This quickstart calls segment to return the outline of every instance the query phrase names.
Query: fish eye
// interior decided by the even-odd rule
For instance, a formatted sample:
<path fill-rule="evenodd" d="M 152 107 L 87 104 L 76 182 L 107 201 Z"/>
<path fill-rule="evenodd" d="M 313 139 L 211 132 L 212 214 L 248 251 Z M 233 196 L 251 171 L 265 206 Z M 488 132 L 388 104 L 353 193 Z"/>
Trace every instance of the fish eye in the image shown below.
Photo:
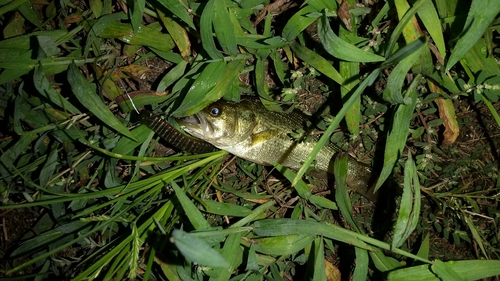
<path fill-rule="evenodd" d="M 211 115 L 215 117 L 219 116 L 221 112 L 221 109 L 218 108 L 220 107 L 214 106 L 210 108 L 209 111 L 210 115 Z"/>

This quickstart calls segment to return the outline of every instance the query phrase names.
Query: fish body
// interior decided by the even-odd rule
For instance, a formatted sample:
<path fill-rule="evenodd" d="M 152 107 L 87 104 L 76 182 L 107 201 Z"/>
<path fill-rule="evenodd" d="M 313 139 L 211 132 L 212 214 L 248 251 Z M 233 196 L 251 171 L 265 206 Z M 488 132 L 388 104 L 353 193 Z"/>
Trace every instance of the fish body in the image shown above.
<path fill-rule="evenodd" d="M 275 162 L 279 163 L 288 168 L 299 169 L 307 158 L 319 140 L 319 136 L 310 136 L 300 140 L 291 136 L 298 131 L 306 129 L 307 116 L 296 110 L 286 113 L 267 110 L 258 100 L 246 100 L 236 103 L 221 100 L 212 104 L 194 115 L 177 120 L 183 130 L 189 134 L 210 143 L 216 147 L 227 151 L 237 156 L 262 165 L 271 165 Z M 349 157 L 346 183 L 353 189 L 373 200 L 373 194 L 367 194 L 372 171 L 370 166 L 357 162 L 354 158 Z M 335 157 L 342 150 L 335 145 L 331 143 L 322 148 L 317 155 L 314 164 L 316 169 L 333 174 L 333 161 Z"/>

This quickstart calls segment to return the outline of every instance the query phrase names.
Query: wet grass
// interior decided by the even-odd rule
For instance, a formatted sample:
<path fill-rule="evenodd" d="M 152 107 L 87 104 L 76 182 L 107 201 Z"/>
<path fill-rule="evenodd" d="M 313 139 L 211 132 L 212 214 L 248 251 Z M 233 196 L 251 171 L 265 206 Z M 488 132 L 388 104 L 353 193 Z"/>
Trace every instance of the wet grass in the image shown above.
<path fill-rule="evenodd" d="M 232 1 L 212 0 L 204 2 L 162 1 L 13 1 L 0 2 L 0 119 L 0 191 L 2 196 L 1 275 L 23 279 L 37 279 L 254 280 L 440 280 L 474 280 L 499 275 L 499 202 L 498 165 L 500 69 L 498 65 L 498 30 L 500 5 L 494 1 L 415 1 L 410 5 L 405 1 L 368 3 L 321 1 Z M 313 115 L 311 119 L 322 139 L 298 172 L 279 166 L 265 167 L 232 157 L 223 151 L 198 154 L 183 152 L 160 139 L 140 120 L 133 106 L 155 112 L 176 128 L 174 117 L 190 116 L 220 98 L 237 101 L 244 95 L 257 96 L 269 110 L 283 110 L 279 105 L 294 106 Z M 321 147 L 331 141 L 375 169 L 379 178 L 375 183 L 383 199 L 371 203 L 345 186 L 345 158 L 335 158 L 335 180 L 318 178 L 307 170 Z"/>

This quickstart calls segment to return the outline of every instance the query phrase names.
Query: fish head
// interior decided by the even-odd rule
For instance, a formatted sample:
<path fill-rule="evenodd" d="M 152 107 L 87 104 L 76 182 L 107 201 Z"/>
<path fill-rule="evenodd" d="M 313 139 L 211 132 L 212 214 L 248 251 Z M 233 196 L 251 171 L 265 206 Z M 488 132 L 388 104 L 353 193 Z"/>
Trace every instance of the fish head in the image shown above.
<path fill-rule="evenodd" d="M 221 149 L 241 142 L 248 138 L 256 124 L 256 118 L 254 113 L 251 108 L 242 103 L 235 103 L 219 100 L 193 115 L 176 120 L 184 131 L 193 136 L 206 141 Z"/>

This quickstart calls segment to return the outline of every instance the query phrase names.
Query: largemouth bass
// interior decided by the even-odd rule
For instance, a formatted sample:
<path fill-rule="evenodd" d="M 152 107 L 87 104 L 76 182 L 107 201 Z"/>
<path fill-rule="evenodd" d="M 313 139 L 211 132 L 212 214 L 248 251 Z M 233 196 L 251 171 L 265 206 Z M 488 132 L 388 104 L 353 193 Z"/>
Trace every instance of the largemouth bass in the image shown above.
<path fill-rule="evenodd" d="M 212 104 L 194 115 L 177 120 L 183 130 L 189 134 L 244 159 L 263 165 L 271 165 L 275 162 L 279 163 L 288 168 L 299 169 L 313 149 L 319 139 L 319 136 L 311 136 L 302 141 L 292 137 L 293 133 L 305 128 L 308 118 L 298 110 L 287 113 L 269 111 L 259 102 L 255 100 L 243 100 L 238 103 L 234 103 L 221 100 Z M 374 200 L 375 196 L 368 190 L 372 174 L 372 170 L 370 166 L 357 162 L 354 158 L 349 157 L 346 183 L 351 188 L 370 199 Z M 343 150 L 331 143 L 324 146 L 317 155 L 314 168 L 333 174 L 333 159 Z"/>

